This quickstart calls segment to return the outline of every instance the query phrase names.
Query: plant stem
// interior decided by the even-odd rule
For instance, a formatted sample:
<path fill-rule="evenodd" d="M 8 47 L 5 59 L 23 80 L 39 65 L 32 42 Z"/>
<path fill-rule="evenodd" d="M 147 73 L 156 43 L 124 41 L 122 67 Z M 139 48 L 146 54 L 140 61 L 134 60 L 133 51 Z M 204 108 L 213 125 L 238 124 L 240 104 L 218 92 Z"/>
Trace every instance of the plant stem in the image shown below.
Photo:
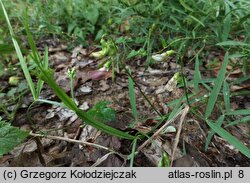
<path fill-rule="evenodd" d="M 126 72 L 132 80 L 133 82 L 136 86 L 142 95 L 143 97 L 148 103 L 157 114 L 161 117 L 163 117 L 163 116 L 154 106 L 149 100 L 145 94 L 143 92 L 140 87 L 129 72 L 125 67 L 124 68 Z"/>

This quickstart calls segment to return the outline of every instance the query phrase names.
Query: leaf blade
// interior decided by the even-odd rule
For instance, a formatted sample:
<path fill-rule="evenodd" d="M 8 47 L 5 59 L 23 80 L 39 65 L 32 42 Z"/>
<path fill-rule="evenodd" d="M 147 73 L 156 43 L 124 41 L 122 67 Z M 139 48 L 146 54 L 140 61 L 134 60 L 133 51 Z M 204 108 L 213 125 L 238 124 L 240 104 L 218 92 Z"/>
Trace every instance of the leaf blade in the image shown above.
<path fill-rule="evenodd" d="M 217 99 L 222 85 L 225 77 L 226 71 L 227 66 L 229 61 L 228 56 L 228 51 L 225 55 L 223 63 L 216 80 L 215 79 L 215 84 L 213 88 L 210 96 L 208 100 L 208 102 L 205 113 L 205 118 L 207 119 L 211 115 L 212 111 L 213 110 Z"/>
<path fill-rule="evenodd" d="M 205 151 L 207 151 L 208 147 L 208 146 L 210 143 L 215 133 L 215 131 L 211 129 L 211 130 L 208 135 L 205 143 Z M 219 126 L 221 126 L 224 121 L 225 115 L 221 115 L 215 123 Z"/>
<path fill-rule="evenodd" d="M 220 126 L 210 122 L 207 122 L 207 123 L 210 127 L 212 129 L 220 136 L 223 138 L 236 148 L 243 154 L 247 157 L 250 158 L 250 150 L 236 138 L 233 136 L 228 132 L 222 128 Z"/>
<path fill-rule="evenodd" d="M 134 87 L 134 83 L 131 77 L 130 78 L 130 74 L 128 77 L 129 89 L 129 96 L 130 104 L 132 109 L 132 113 L 135 120 L 136 122 L 138 119 L 138 113 L 136 107 L 135 92 L 134 93 L 135 88 Z M 130 69 L 129 72 L 131 75 Z"/>

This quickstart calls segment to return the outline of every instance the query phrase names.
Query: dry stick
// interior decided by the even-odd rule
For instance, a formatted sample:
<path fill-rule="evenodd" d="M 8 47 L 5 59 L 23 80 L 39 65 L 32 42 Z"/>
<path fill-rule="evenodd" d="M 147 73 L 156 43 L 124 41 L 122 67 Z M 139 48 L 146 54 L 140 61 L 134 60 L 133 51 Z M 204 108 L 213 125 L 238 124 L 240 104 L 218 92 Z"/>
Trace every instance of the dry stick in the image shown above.
<path fill-rule="evenodd" d="M 189 110 L 189 106 L 187 105 L 183 110 L 183 112 L 180 118 L 179 126 L 178 129 L 175 139 L 174 143 L 173 150 L 171 157 L 171 160 L 170 167 L 172 167 L 174 159 L 175 154 L 179 141 L 180 135 L 182 128 L 183 123 L 186 116 Z"/>
<path fill-rule="evenodd" d="M 41 155 L 44 153 L 44 149 L 41 142 L 39 137 L 36 137 L 34 138 L 37 146 L 37 150 L 39 159 L 41 163 L 44 167 L 46 167 L 46 163 L 44 157 Z"/>
<path fill-rule="evenodd" d="M 106 154 L 100 158 L 98 158 L 96 162 L 92 165 L 90 166 L 93 167 L 97 167 L 99 165 L 108 158 L 109 155 L 114 154 L 114 152 L 110 152 Z"/>
<path fill-rule="evenodd" d="M 63 137 L 57 136 L 45 135 L 33 133 L 32 131 L 28 134 L 31 136 L 35 137 L 39 137 L 46 138 L 54 140 L 61 140 L 66 141 L 71 143 L 75 143 L 79 144 L 92 146 L 96 148 L 103 149 L 114 153 L 120 156 L 121 158 L 126 159 L 127 156 L 125 155 L 123 155 L 117 152 L 110 148 L 97 144 L 84 141 L 76 140 Z"/>
<path fill-rule="evenodd" d="M 153 139 L 158 135 L 159 135 L 160 132 L 168 125 L 176 120 L 182 112 L 186 112 L 184 111 L 188 109 L 186 108 L 190 109 L 189 108 L 187 105 L 185 108 L 180 111 L 176 114 L 175 113 L 174 117 L 169 120 L 160 128 L 147 140 L 140 146 L 138 148 L 138 152 L 139 152 Z"/>

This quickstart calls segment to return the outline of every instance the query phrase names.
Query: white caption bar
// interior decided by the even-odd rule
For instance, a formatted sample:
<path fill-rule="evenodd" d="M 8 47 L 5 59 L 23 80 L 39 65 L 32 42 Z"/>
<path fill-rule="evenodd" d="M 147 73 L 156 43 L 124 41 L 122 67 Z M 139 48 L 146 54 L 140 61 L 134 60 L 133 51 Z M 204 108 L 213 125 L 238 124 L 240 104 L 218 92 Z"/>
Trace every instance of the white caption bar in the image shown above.
<path fill-rule="evenodd" d="M 107 183 L 114 182 L 139 183 L 137 182 L 146 183 L 164 182 L 175 183 L 210 183 L 214 182 L 237 183 L 237 182 L 244 183 L 250 182 L 250 167 L 239 167 L 235 168 L 231 167 L 208 167 L 204 168 L 200 167 L 186 168 L 110 168 L 102 168 L 104 167 L 96 168 L 90 168 L 80 167 L 76 168 L 68 167 L 50 167 L 46 168 L 42 167 L 25 167 L 19 168 L 0 167 L 0 182 L 2 183 L 9 182 L 13 183 L 17 182 L 18 183 L 22 182 L 29 183 L 40 182 L 67 183 L 82 183 L 86 182 L 91 183 Z"/>

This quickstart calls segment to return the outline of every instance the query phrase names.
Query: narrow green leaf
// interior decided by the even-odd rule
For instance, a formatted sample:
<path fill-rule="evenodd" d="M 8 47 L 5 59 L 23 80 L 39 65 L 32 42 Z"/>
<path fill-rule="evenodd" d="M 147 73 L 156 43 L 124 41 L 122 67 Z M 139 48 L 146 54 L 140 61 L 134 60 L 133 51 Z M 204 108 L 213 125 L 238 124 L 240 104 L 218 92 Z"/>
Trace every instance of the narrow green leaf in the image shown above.
<path fill-rule="evenodd" d="M 3 65 L 0 61 L 0 78 L 5 72 L 5 68 L 4 63 Z"/>
<path fill-rule="evenodd" d="M 114 128 L 99 122 L 94 120 L 84 112 L 82 110 L 78 109 L 79 110 L 75 111 L 78 116 L 85 122 L 90 125 L 98 129 L 99 130 L 100 130 L 111 135 L 117 136 L 117 137 L 126 139 L 133 140 L 135 137 L 131 135 L 130 135 L 127 133 Z"/>
<path fill-rule="evenodd" d="M 53 76 L 53 72 L 52 71 L 48 69 L 46 70 L 42 69 L 41 72 L 42 72 L 40 78 L 45 81 L 52 89 L 56 95 L 56 97 L 57 95 L 62 102 L 70 109 L 77 112 L 78 108 L 74 102 L 72 100 L 63 90 L 55 81 Z"/>
<path fill-rule="evenodd" d="M 27 12 L 29 11 L 26 11 L 25 16 L 25 21 L 24 25 L 27 36 L 27 39 L 29 43 L 30 47 L 31 48 L 34 60 L 38 66 L 39 65 L 41 64 L 39 63 L 41 59 L 40 55 L 36 46 L 35 42 L 34 42 L 32 34 L 30 33 L 28 21 L 28 16 Z"/>
<path fill-rule="evenodd" d="M 212 88 L 204 82 L 201 82 L 201 83 L 210 93 L 212 90 Z M 209 94 L 208 93 L 208 95 L 209 95 Z"/>
<path fill-rule="evenodd" d="M 199 24 L 204 27 L 205 27 L 204 23 L 200 21 L 200 20 L 195 17 L 191 15 L 188 16 L 191 18 Z"/>
<path fill-rule="evenodd" d="M 232 92 L 231 94 L 231 97 L 238 96 L 249 96 L 250 95 L 250 91 L 248 90 L 243 90 L 241 91 Z"/>
<path fill-rule="evenodd" d="M 158 164 L 158 167 L 170 167 L 170 159 L 168 154 L 164 151 L 162 154 L 162 157 Z"/>
<path fill-rule="evenodd" d="M 235 41 L 224 41 L 219 43 L 218 43 L 215 45 L 222 46 L 250 46 L 250 44 L 244 43 L 245 42 Z"/>
<path fill-rule="evenodd" d="M 134 161 L 136 154 L 136 150 L 137 140 L 139 139 L 135 138 L 132 143 L 132 151 L 130 155 L 129 154 L 130 163 L 130 167 L 133 167 Z"/>
<path fill-rule="evenodd" d="M 49 66 L 48 61 L 48 47 L 46 47 L 44 53 L 43 63 L 43 67 L 44 69 L 48 69 L 48 64 Z M 44 81 L 39 78 L 38 82 L 37 83 L 37 89 L 36 87 L 37 91 L 37 98 L 39 98 L 40 93 L 42 89 L 44 82 Z"/>
<path fill-rule="evenodd" d="M 128 79 L 129 87 L 128 85 L 129 89 L 129 94 L 130 104 L 132 109 L 132 113 L 135 120 L 136 122 L 138 119 L 138 113 L 136 107 L 135 92 L 134 93 L 135 88 L 134 87 L 134 83 L 131 77 L 130 78 L 131 72 L 129 69 L 130 76 L 129 74 Z"/>
<path fill-rule="evenodd" d="M 198 55 L 196 55 L 195 64 L 194 80 L 194 92 L 197 93 L 198 93 L 198 85 L 200 81 L 201 77 L 200 71 L 199 68 L 199 60 Z"/>
<path fill-rule="evenodd" d="M 244 21 L 249 20 L 250 16 L 250 13 L 248 13 L 248 14 L 244 16 L 239 19 L 239 25 L 241 25 Z"/>
<path fill-rule="evenodd" d="M 210 122 L 207 122 L 207 123 L 210 127 L 213 130 L 220 136 L 223 138 L 236 148 L 243 154 L 247 157 L 250 158 L 250 150 L 236 138 L 229 133 L 218 125 Z"/>
<path fill-rule="evenodd" d="M 215 133 L 215 131 L 211 129 L 207 137 L 205 144 L 205 151 L 207 151 L 208 147 L 208 146 L 210 143 Z M 219 126 L 221 126 L 222 125 L 224 121 L 225 115 L 221 115 L 215 123 L 216 124 Z M 209 122 L 211 122 L 210 120 Z"/>
<path fill-rule="evenodd" d="M 242 52 L 244 53 L 236 53 L 238 52 L 235 53 L 231 55 L 230 55 L 229 59 L 230 59 L 233 58 L 231 59 L 240 58 L 247 57 L 248 55 L 249 54 Z"/>
<path fill-rule="evenodd" d="M 229 13 L 230 11 L 230 6 L 225 2 L 224 1 L 225 5 L 225 18 L 223 22 L 223 30 L 222 37 L 222 41 L 226 41 L 228 38 L 230 32 L 231 26 L 231 13 Z"/>
<path fill-rule="evenodd" d="M 202 83 L 212 83 L 217 79 L 215 78 L 205 78 L 200 81 Z"/>
<path fill-rule="evenodd" d="M 175 116 L 178 112 L 182 110 L 183 106 L 182 108 L 182 103 L 180 99 L 179 101 L 171 112 L 167 120 L 169 120 Z"/>
<path fill-rule="evenodd" d="M 250 109 L 241 109 L 243 110 L 230 111 L 225 114 L 227 115 L 249 115 L 250 113 Z"/>
<path fill-rule="evenodd" d="M 241 118 L 232 122 L 231 121 L 228 125 L 224 126 L 227 127 L 235 125 L 242 123 L 246 123 L 250 122 L 250 116 L 246 116 L 246 117 Z"/>
<path fill-rule="evenodd" d="M 57 101 L 52 101 L 44 99 L 37 99 L 37 102 L 45 103 L 50 104 L 52 105 L 61 107 L 66 108 L 66 107 L 63 103 L 55 102 Z"/>
<path fill-rule="evenodd" d="M 223 94 L 225 105 L 226 112 L 229 112 L 230 110 L 230 93 L 229 84 L 225 81 L 224 80 L 223 90 Z"/>
<path fill-rule="evenodd" d="M 217 78 L 214 83 L 215 84 L 211 93 L 210 98 L 209 96 L 207 107 L 205 112 L 205 116 L 206 120 L 211 114 L 216 102 L 222 85 L 224 80 L 227 66 L 229 61 L 228 58 L 228 51 L 225 55 L 223 63 L 219 72 Z"/>
<path fill-rule="evenodd" d="M 191 11 L 189 12 L 194 12 L 194 10 L 183 0 L 179 0 L 180 4 L 184 7 L 184 9 Z"/>

